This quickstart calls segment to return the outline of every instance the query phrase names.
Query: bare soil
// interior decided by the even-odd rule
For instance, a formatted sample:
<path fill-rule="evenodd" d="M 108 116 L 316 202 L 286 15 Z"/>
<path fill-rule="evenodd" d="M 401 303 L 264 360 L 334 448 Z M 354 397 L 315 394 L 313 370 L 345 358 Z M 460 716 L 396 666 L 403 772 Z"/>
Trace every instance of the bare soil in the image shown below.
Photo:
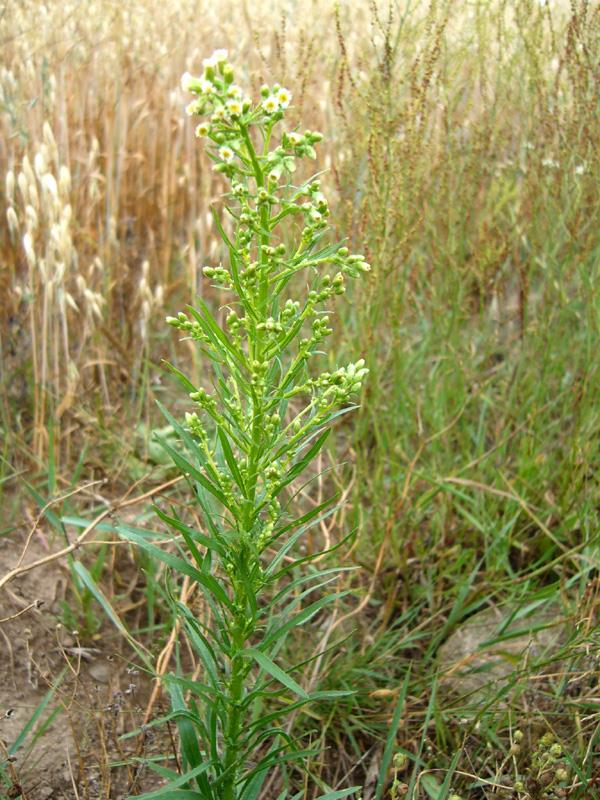
<path fill-rule="evenodd" d="M 158 744 L 151 737 L 153 732 L 122 741 L 121 734 L 137 729 L 142 723 L 152 681 L 132 664 L 130 652 L 124 652 L 118 636 L 107 623 L 92 636 L 66 629 L 64 607 L 70 582 L 67 563 L 57 560 L 22 575 L 0 590 L 0 743 L 0 768 L 8 777 L 9 785 L 0 783 L 0 800 L 21 797 L 26 800 L 121 798 L 156 785 L 156 777 L 134 766 L 118 766 L 119 762 L 146 754 Z M 0 537 L 0 577 L 18 564 L 27 536 Z M 30 541 L 23 564 L 41 558 L 58 548 L 42 526 Z M 45 701 L 43 710 L 35 716 Z"/>

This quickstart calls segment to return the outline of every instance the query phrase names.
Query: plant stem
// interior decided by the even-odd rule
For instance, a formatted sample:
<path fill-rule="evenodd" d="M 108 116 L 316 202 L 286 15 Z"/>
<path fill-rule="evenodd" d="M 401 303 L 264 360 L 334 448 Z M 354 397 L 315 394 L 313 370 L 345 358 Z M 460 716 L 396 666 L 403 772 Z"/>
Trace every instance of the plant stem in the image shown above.
<path fill-rule="evenodd" d="M 247 599 L 245 590 L 238 584 L 234 592 L 240 608 L 232 630 L 232 641 L 235 649 L 231 657 L 231 670 L 228 691 L 228 718 L 225 734 L 224 771 L 227 775 L 222 788 L 222 800 L 235 800 L 239 754 L 239 739 L 242 723 L 241 710 L 247 666 L 243 651 L 245 643 L 251 632 L 248 628 L 246 614 Z M 264 389 L 257 387 L 252 396 L 253 412 L 251 443 L 248 459 L 248 495 L 242 522 L 242 536 L 249 536 L 254 522 L 256 489 L 259 462 L 263 443 Z M 257 188 L 264 188 L 264 176 L 246 126 L 239 126 L 252 164 Z M 260 322 L 268 317 L 268 276 L 262 273 L 259 291 L 259 300 L 257 309 Z M 254 342 L 252 350 L 255 359 L 260 362 L 263 357 L 263 333 L 254 329 Z M 260 263 L 265 264 L 267 257 L 263 248 L 269 244 L 269 234 L 264 232 L 259 237 Z M 267 206 L 263 204 L 260 213 L 263 231 L 268 231 L 270 213 Z"/>
<path fill-rule="evenodd" d="M 237 778 L 238 742 L 241 722 L 240 705 L 242 698 L 245 669 L 245 661 L 239 650 L 233 657 L 231 678 L 228 695 L 229 715 L 225 739 L 224 772 L 230 771 L 223 785 L 222 796 L 223 800 L 235 800 L 235 786 Z"/>
<path fill-rule="evenodd" d="M 244 524 L 245 532 L 249 534 L 252 526 L 254 515 L 254 503 L 257 479 L 258 479 L 257 468 L 260 459 L 263 436 L 264 395 L 258 390 L 253 396 L 252 442 L 248 460 L 248 501 L 244 518 Z M 257 189 L 264 188 L 265 184 L 264 175 L 257 154 L 246 126 L 240 126 L 240 131 L 246 147 L 250 161 L 252 165 Z M 261 264 L 265 264 L 268 259 L 264 249 L 269 243 L 269 222 L 270 214 L 268 206 L 263 204 L 260 210 L 261 225 L 263 230 L 259 238 L 259 258 Z M 269 284 L 268 275 L 263 271 L 260 277 L 259 294 L 257 310 L 261 323 L 268 317 L 268 290 Z M 254 334 L 255 340 L 253 349 L 255 359 L 260 363 L 263 358 L 263 339 L 262 332 L 255 330 Z"/>

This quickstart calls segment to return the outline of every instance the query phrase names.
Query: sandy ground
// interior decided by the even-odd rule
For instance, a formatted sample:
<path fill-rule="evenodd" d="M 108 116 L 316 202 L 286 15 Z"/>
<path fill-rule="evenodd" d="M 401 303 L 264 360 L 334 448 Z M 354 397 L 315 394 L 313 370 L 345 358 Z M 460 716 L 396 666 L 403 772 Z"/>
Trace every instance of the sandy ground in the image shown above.
<path fill-rule="evenodd" d="M 126 768 L 109 769 L 109 763 L 120 760 L 142 746 L 137 738 L 121 742 L 119 735 L 140 725 L 151 681 L 131 668 L 130 653 L 113 651 L 121 645 L 108 624 L 92 637 L 65 627 L 64 604 L 69 579 L 67 563 L 55 561 L 19 577 L 0 590 L 0 739 L 4 745 L 0 763 L 12 786 L 0 785 L 0 798 L 22 797 L 27 800 L 118 798 L 128 796 L 132 783 L 148 788 L 146 776 Z M 13 535 L 0 539 L 0 577 L 17 565 L 26 538 Z M 43 557 L 58 547 L 42 530 L 31 539 L 24 563 Z M 45 700 L 47 705 L 30 726 L 18 748 L 19 738 Z"/>

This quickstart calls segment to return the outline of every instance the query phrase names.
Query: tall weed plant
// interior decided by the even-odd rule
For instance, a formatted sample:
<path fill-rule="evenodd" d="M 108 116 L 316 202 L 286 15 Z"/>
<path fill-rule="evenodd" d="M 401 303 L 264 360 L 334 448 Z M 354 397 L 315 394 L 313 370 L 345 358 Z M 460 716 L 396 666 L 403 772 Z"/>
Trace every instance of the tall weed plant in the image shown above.
<path fill-rule="evenodd" d="M 300 665 L 284 668 L 281 657 L 287 634 L 313 619 L 341 594 L 325 590 L 341 570 L 310 566 L 324 553 L 303 554 L 299 546 L 304 533 L 335 509 L 335 497 L 306 511 L 295 502 L 294 489 L 325 444 L 334 421 L 349 410 L 367 372 L 363 359 L 331 371 L 319 370 L 325 342 L 332 330 L 327 308 L 349 281 L 371 270 L 364 257 L 328 240 L 328 205 L 317 176 L 295 184 L 296 160 L 316 157 L 315 146 L 323 137 L 318 132 L 293 130 L 283 123 L 292 96 L 282 85 L 263 86 L 257 103 L 237 85 L 224 49 L 205 59 L 202 77 L 184 74 L 181 86 L 195 96 L 186 111 L 200 120 L 195 133 L 205 142 L 216 171 L 229 183 L 222 210 L 234 223 L 230 236 L 218 211 L 214 219 L 229 255 L 227 265 L 204 267 L 204 274 L 229 295 L 223 327 L 204 300 L 166 321 L 197 344 L 213 377 L 197 387 L 175 367 L 171 367 L 195 407 L 181 424 L 164 408 L 165 416 L 180 437 L 181 448 L 163 440 L 163 446 L 186 479 L 204 525 L 191 528 L 176 512 L 156 511 L 176 536 L 179 555 L 162 550 L 134 529 L 121 526 L 121 534 L 197 584 L 205 597 L 207 614 L 203 619 L 188 606 L 176 602 L 176 610 L 203 669 L 198 679 L 173 674 L 166 678 L 180 733 L 184 773 L 152 797 L 196 797 L 205 800 L 252 800 L 259 797 L 268 772 L 314 754 L 297 742 L 283 718 L 307 703 L 331 699 L 345 692 L 307 692 L 294 676 Z M 355 790 L 343 790 L 322 797 L 343 797 Z"/>

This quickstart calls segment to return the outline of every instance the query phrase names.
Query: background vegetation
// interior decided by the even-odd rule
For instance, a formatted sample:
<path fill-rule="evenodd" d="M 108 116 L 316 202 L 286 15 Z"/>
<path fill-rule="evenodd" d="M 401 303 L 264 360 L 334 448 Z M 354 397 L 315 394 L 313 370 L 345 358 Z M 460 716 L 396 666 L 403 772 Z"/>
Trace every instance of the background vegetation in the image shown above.
<path fill-rule="evenodd" d="M 599 155 L 600 8 L 588 2 L 483 1 L 247 3 L 138 0 L 48 3 L 24 0 L 5 9 L 0 21 L 0 162 L 7 186 L 0 200 L 0 386 L 2 545 L 7 575 L 24 547 L 42 539 L 46 562 L 62 550 L 70 575 L 67 599 L 54 616 L 86 647 L 100 642 L 132 659 L 123 631 L 107 630 L 104 611 L 119 617 L 167 671 L 188 654 L 171 628 L 160 568 L 112 542 L 110 514 L 144 522 L 148 492 L 159 491 L 178 503 L 178 489 L 151 440 L 156 398 L 182 417 L 184 410 L 159 362 L 164 356 L 200 376 L 203 366 L 162 321 L 198 293 L 218 309 L 220 298 L 202 279 L 202 266 L 224 260 L 209 211 L 222 189 L 184 114 L 179 77 L 217 47 L 228 47 L 254 87 L 279 81 L 294 93 L 290 119 L 326 133 L 324 182 L 334 224 L 373 265 L 373 273 L 340 308 L 338 358 L 364 357 L 372 370 L 358 412 L 337 427 L 328 458 L 343 465 L 303 492 L 307 506 L 318 503 L 333 482 L 347 495 L 347 503 L 318 533 L 327 544 L 356 529 L 356 536 L 338 552 L 339 561 L 359 567 L 345 580 L 352 593 L 293 644 L 299 653 L 343 641 L 306 670 L 305 684 L 356 690 L 355 696 L 295 720 L 323 753 L 309 768 L 333 789 L 361 783 L 367 799 L 396 752 L 398 797 L 541 797 L 544 787 L 532 758 L 541 737 L 550 731 L 562 744 L 569 773 L 562 796 L 592 798 L 598 793 L 598 604 L 600 317 Z M 120 797 L 138 789 L 129 751 L 114 737 L 71 766 L 80 797 Z M 32 608 L 15 620 L 9 594 L 0 607 L 9 625 L 48 624 L 51 614 Z M 32 782 L 24 759 L 0 768 L 6 787 Z M 25 734 L 36 752 L 46 746 L 41 711 Z M 86 518 L 102 514 L 106 519 L 85 537 L 85 552 L 73 546 Z M 482 611 L 479 640 L 467 646 L 457 635 Z M 50 680 L 52 696 L 67 713 L 56 673 Z M 159 699 L 150 691 L 142 704 L 151 716 Z M 111 789 L 110 775 L 120 770 L 126 783 Z M 88 774 L 92 760 L 98 775 L 98 795 Z M 515 794 L 517 776 L 526 777 L 525 794 Z"/>

